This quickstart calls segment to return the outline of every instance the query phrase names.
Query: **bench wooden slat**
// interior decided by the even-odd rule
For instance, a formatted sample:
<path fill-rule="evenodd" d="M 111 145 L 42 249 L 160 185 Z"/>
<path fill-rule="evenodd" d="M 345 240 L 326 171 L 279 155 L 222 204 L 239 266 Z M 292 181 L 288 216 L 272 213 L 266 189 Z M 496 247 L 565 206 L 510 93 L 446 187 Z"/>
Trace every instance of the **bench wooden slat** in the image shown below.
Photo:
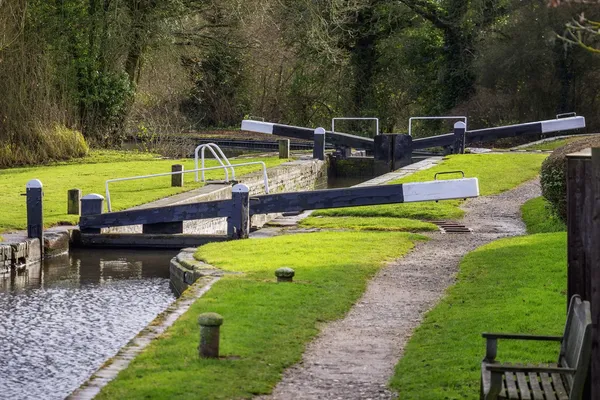
<path fill-rule="evenodd" d="M 568 400 L 568 393 L 564 386 L 562 378 L 560 374 L 554 373 L 555 374 L 551 374 L 553 386 L 558 400 Z"/>
<path fill-rule="evenodd" d="M 531 396 L 530 391 L 525 373 L 516 373 L 517 380 L 517 384 L 521 397 L 519 397 L 523 400 L 531 400 Z"/>
<path fill-rule="evenodd" d="M 539 374 L 541 381 L 542 387 L 547 400 L 556 400 L 556 398 L 553 387 L 552 388 L 551 377 L 546 373 L 541 373 Z"/>
<path fill-rule="evenodd" d="M 529 386 L 527 381 L 527 377 L 525 373 L 519 372 L 520 373 L 516 373 L 517 383 L 518 388 L 521 396 L 520 398 L 523 400 L 531 400 L 531 396 Z M 522 364 L 518 364 L 518 363 L 514 365 L 517 366 L 522 366 Z"/>
<path fill-rule="evenodd" d="M 505 375 L 506 386 L 508 397 L 509 398 L 513 398 L 518 399 L 518 392 L 516 384 L 516 380 L 515 375 L 511 372 L 507 372 L 503 375 Z"/>
<path fill-rule="evenodd" d="M 537 373 L 530 373 L 528 374 L 530 383 L 531 390 L 533 397 L 534 400 L 544 400 L 544 394 L 538 380 L 539 378 Z M 528 366 L 532 366 L 534 365 L 528 364 Z"/>

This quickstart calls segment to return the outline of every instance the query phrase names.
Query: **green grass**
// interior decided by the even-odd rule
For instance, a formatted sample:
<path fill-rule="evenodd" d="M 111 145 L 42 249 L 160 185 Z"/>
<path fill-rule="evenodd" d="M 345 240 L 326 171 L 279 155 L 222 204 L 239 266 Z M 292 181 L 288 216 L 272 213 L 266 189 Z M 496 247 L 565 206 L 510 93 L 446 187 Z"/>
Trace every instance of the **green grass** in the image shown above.
<path fill-rule="evenodd" d="M 333 229 L 345 229 L 375 231 L 399 231 L 406 232 L 429 231 L 437 231 L 438 227 L 434 224 L 413 219 L 401 218 L 377 217 L 368 218 L 352 217 L 308 217 L 300 222 L 300 226 L 310 228 Z"/>
<path fill-rule="evenodd" d="M 529 146 L 522 149 L 531 150 L 552 151 L 569 143 L 577 140 L 582 138 L 580 137 L 576 137 L 572 138 L 566 138 L 549 141 Z"/>
<path fill-rule="evenodd" d="M 480 363 L 485 351 L 485 343 L 481 336 L 482 332 L 507 332 L 560 335 L 564 324 L 566 311 L 566 233 L 549 233 L 499 240 L 468 254 L 461 263 L 457 284 L 448 290 L 446 297 L 427 315 L 406 346 L 405 354 L 397 366 L 395 374 L 390 383 L 391 387 L 399 392 L 400 399 L 479 399 Z M 505 341 L 500 340 L 497 360 L 512 362 L 555 362 L 559 349 L 557 344 Z"/>
<path fill-rule="evenodd" d="M 552 210 L 545 198 L 540 196 L 526 202 L 521 208 L 522 218 L 526 225 L 528 234 L 557 232 L 566 231 L 566 225 Z"/>
<path fill-rule="evenodd" d="M 466 177 L 478 177 L 481 195 L 493 195 L 509 190 L 537 176 L 546 154 L 529 154 L 509 153 L 507 154 L 478 154 L 454 155 L 447 158 L 440 164 L 430 169 L 421 171 L 402 179 L 390 183 L 400 183 L 430 181 L 434 179 L 434 173 L 458 170 L 462 170 Z M 314 213 L 313 216 L 344 216 L 367 217 L 387 217 L 421 219 L 427 220 L 448 219 L 459 219 L 465 214 L 459 207 L 461 200 L 449 200 L 436 203 L 429 202 L 375 206 L 353 207 L 338 209 L 321 210 Z M 460 178 L 461 174 L 441 176 L 443 178 Z"/>
<path fill-rule="evenodd" d="M 67 214 L 67 189 L 80 188 L 83 194 L 96 193 L 104 194 L 104 183 L 107 179 L 170 172 L 172 164 L 181 163 L 187 171 L 194 168 L 194 161 L 189 159 L 179 160 L 163 159 L 153 154 L 134 152 L 112 151 L 91 151 L 90 156 L 67 162 L 55 163 L 47 166 L 14 168 L 0 170 L 0 201 L 3 206 L 3 211 L 0 215 L 0 232 L 26 228 L 26 215 L 25 198 L 19 195 L 24 192 L 26 183 L 30 180 L 36 178 L 42 181 L 44 189 L 44 221 L 46 227 L 60 223 L 76 223 L 79 217 Z M 174 188 L 170 186 L 170 176 L 113 183 L 109 185 L 113 211 L 121 210 L 201 186 L 201 184 L 193 181 L 193 173 L 184 174 L 185 188 Z M 255 161 L 264 161 L 268 167 L 280 164 L 283 160 L 274 157 L 261 159 L 243 159 L 244 162 Z M 260 165 L 236 167 L 236 177 L 260 169 Z M 208 179 L 223 179 L 224 174 L 222 170 L 206 171 Z M 216 166 L 217 162 L 213 160 L 208 160 L 206 166 Z"/>
<path fill-rule="evenodd" d="M 226 275 L 201 298 L 169 329 L 146 349 L 100 393 L 98 399 L 216 399 L 249 398 L 254 395 L 268 393 L 279 380 L 284 369 L 300 360 L 305 344 L 318 333 L 320 325 L 343 316 L 364 291 L 367 281 L 386 261 L 400 257 L 413 247 L 413 241 L 422 237 L 405 233 L 389 232 L 319 232 L 314 233 L 280 236 L 268 239 L 235 241 L 205 245 L 198 249 L 196 257 L 226 270 L 245 273 L 240 275 Z M 197 355 L 199 336 L 197 317 L 204 312 L 216 312 L 222 315 L 225 321 L 221 328 L 221 355 L 230 359 L 213 360 L 199 359 Z M 274 270 L 284 265 L 296 269 L 295 283 L 278 284 L 274 282 Z"/>

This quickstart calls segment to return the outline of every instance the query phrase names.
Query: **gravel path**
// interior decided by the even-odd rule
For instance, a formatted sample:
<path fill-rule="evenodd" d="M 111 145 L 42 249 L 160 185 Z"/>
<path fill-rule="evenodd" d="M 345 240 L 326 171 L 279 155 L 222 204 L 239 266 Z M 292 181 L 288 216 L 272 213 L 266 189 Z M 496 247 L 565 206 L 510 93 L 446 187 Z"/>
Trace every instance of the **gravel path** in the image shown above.
<path fill-rule="evenodd" d="M 417 245 L 415 249 L 405 257 L 391 263 L 380 271 L 370 282 L 364 295 L 343 319 L 328 324 L 313 342 L 308 345 L 301 362 L 285 371 L 282 381 L 278 384 L 271 396 L 261 396 L 262 400 L 271 399 L 396 399 L 396 394 L 387 390 L 387 384 L 394 371 L 394 366 L 402 355 L 404 345 L 426 312 L 439 301 L 447 287 L 453 283 L 461 257 L 480 246 L 502 237 L 525 234 L 525 228 L 520 218 L 520 206 L 527 200 L 541 195 L 538 180 L 526 183 L 511 191 L 499 195 L 472 199 L 466 202 L 463 207 L 466 213 L 463 223 L 473 230 L 474 234 L 429 234 L 431 240 Z"/>

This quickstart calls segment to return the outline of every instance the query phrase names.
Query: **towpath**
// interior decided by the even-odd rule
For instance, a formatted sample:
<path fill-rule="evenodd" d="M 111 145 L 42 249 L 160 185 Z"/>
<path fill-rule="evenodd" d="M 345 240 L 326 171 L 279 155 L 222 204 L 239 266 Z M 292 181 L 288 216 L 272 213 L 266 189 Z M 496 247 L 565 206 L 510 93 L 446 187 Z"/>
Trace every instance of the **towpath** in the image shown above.
<path fill-rule="evenodd" d="M 464 255 L 480 246 L 502 237 L 525 234 L 525 227 L 520 218 L 520 206 L 526 201 L 540 195 L 539 181 L 534 180 L 502 194 L 471 199 L 462 206 L 466 213 L 463 223 L 473 230 L 473 234 L 428 234 L 431 240 L 417 244 L 416 248 L 406 256 L 387 265 L 371 280 L 365 293 L 344 318 L 326 325 L 316 339 L 308 345 L 301 362 L 285 371 L 282 381 L 277 385 L 272 396 L 261 396 L 260 399 L 345 399 L 394 399 L 397 395 L 387 389 L 387 384 L 394 371 L 394 367 L 402 355 L 405 344 L 428 310 L 438 302 L 448 287 L 454 282 L 459 262 Z"/>

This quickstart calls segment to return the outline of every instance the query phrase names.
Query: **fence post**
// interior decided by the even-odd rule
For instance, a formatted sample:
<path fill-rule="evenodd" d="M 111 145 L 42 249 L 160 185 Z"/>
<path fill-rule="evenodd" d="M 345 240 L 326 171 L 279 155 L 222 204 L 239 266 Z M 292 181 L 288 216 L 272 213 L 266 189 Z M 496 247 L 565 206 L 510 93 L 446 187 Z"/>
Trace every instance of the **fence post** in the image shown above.
<path fill-rule="evenodd" d="M 392 139 L 391 135 L 377 135 L 374 139 L 374 175 L 377 176 L 390 172 L 392 167 Z"/>
<path fill-rule="evenodd" d="M 81 198 L 81 216 L 94 215 L 101 214 L 103 210 L 104 197 L 99 194 L 89 194 Z M 101 228 L 92 228 L 82 229 L 80 228 L 81 233 L 101 233 Z"/>
<path fill-rule="evenodd" d="M 313 157 L 314 159 L 325 160 L 325 129 L 321 127 L 317 127 L 314 132 L 314 140 Z"/>
<path fill-rule="evenodd" d="M 279 139 L 278 142 L 279 158 L 282 159 L 286 159 L 290 158 L 290 140 L 288 139 Z"/>
<path fill-rule="evenodd" d="M 454 124 L 454 135 L 453 154 L 464 154 L 465 143 L 465 139 L 466 125 L 464 122 L 460 121 Z"/>
<path fill-rule="evenodd" d="M 236 184 L 232 189 L 232 205 L 229 218 L 228 219 L 228 228 L 227 233 L 230 238 L 237 239 L 247 238 L 249 234 L 249 226 L 250 222 L 249 209 L 249 187 L 243 184 Z"/>
<path fill-rule="evenodd" d="M 28 238 L 35 238 L 39 239 L 40 245 L 40 254 L 43 254 L 43 186 L 40 180 L 34 179 L 27 182 L 26 187 L 27 224 L 27 232 Z"/>
<path fill-rule="evenodd" d="M 389 135 L 392 136 L 392 172 L 400 168 L 408 165 L 412 163 L 412 137 L 407 134 L 397 134 L 395 135 Z"/>
<path fill-rule="evenodd" d="M 184 166 L 181 164 L 173 164 L 171 168 L 171 172 L 179 172 L 181 173 L 171 175 L 171 186 L 174 187 L 183 187 L 184 185 L 184 181 L 183 176 Z"/>
<path fill-rule="evenodd" d="M 68 197 L 67 214 L 74 215 L 79 215 L 80 213 L 80 206 L 81 190 L 79 189 L 72 189 L 68 190 Z"/>
<path fill-rule="evenodd" d="M 590 223 L 590 242 L 589 247 L 591 255 L 591 296 L 590 300 L 592 321 L 592 348 L 590 372 L 588 378 L 590 381 L 590 387 L 591 399 L 596 399 L 600 398 L 600 333 L 599 325 L 600 321 L 600 248 L 599 244 L 600 236 L 600 148 L 592 148 L 591 161 L 591 183 L 593 195 L 592 217 Z"/>

